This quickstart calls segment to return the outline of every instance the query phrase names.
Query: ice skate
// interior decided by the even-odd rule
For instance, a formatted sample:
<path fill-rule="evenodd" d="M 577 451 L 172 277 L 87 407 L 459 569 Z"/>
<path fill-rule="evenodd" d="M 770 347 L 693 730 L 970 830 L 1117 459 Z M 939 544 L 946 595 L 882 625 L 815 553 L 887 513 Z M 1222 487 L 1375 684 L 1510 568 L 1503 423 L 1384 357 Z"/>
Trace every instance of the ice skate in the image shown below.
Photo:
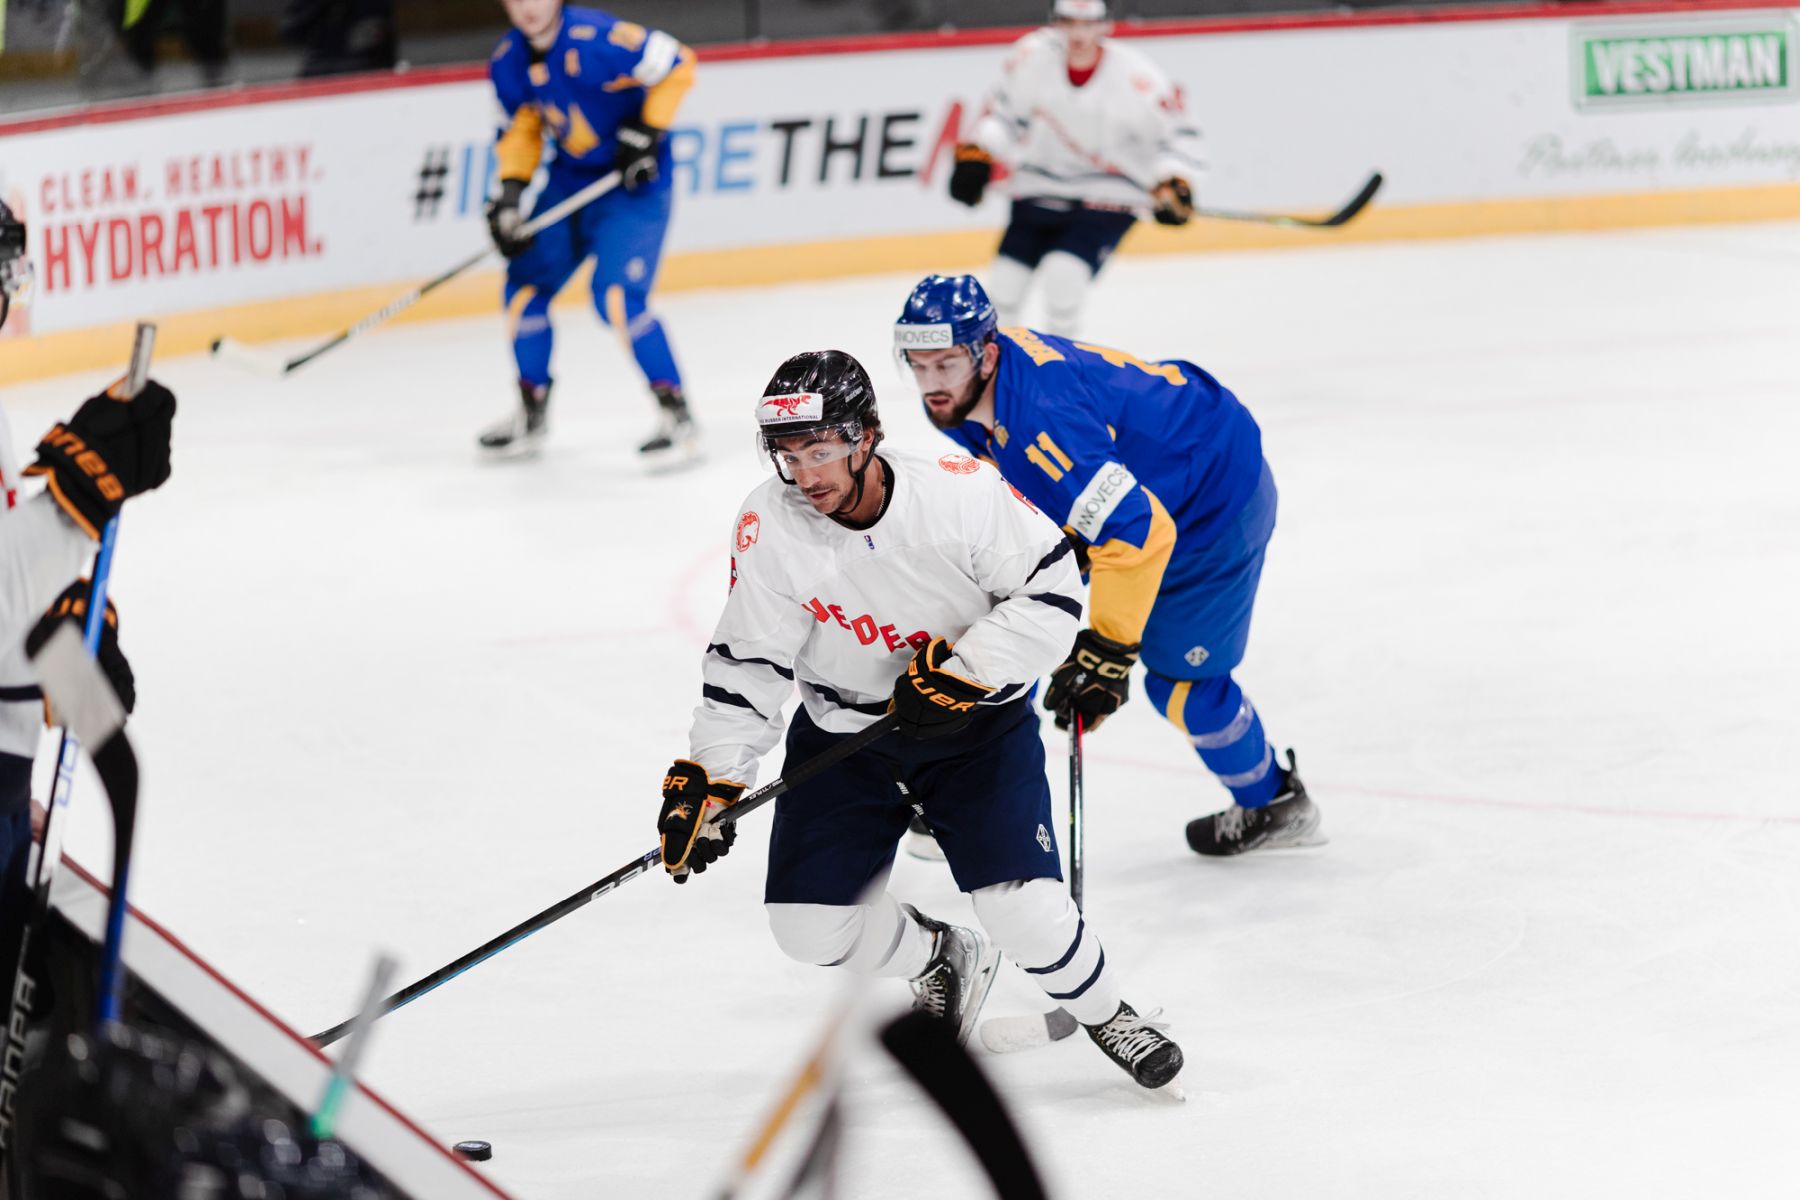
<path fill-rule="evenodd" d="M 520 381 L 520 409 L 480 435 L 479 444 L 483 450 L 497 457 L 520 457 L 537 453 L 547 432 L 547 413 L 550 385 L 537 386 Z"/>
<path fill-rule="evenodd" d="M 1319 834 L 1320 816 L 1298 775 L 1294 751 L 1287 751 L 1288 765 L 1283 771 L 1283 787 L 1265 808 L 1247 808 L 1234 804 L 1230 809 L 1191 821 L 1186 828 L 1187 842 L 1195 852 L 1207 856 L 1231 856 L 1255 850 L 1293 848 L 1322 845 L 1326 840 Z"/>
<path fill-rule="evenodd" d="M 639 447 L 639 454 L 652 471 L 674 469 L 699 460 L 698 432 L 684 398 L 678 389 L 658 385 L 654 390 L 660 410 L 659 424 L 656 432 Z"/>
<path fill-rule="evenodd" d="M 908 831 L 903 840 L 904 849 L 911 857 L 925 861 L 942 862 L 946 861 L 946 857 L 929 826 L 919 816 L 914 816 L 909 825 Z"/>
<path fill-rule="evenodd" d="M 926 917 L 910 904 L 902 906 L 910 916 L 936 935 L 935 952 L 925 971 L 910 982 L 915 995 L 914 1009 L 948 1022 L 957 1032 L 959 1043 L 966 1044 L 992 984 L 1001 955 L 984 933 L 976 929 L 954 926 Z"/>
<path fill-rule="evenodd" d="M 1128 1003 L 1121 1002 L 1119 1009 L 1107 1023 L 1085 1027 L 1093 1042 L 1145 1089 L 1160 1089 L 1174 1081 L 1183 1067 L 1184 1058 L 1180 1047 L 1162 1032 L 1168 1023 L 1156 1020 L 1162 1010 L 1156 1009 L 1141 1017 Z"/>

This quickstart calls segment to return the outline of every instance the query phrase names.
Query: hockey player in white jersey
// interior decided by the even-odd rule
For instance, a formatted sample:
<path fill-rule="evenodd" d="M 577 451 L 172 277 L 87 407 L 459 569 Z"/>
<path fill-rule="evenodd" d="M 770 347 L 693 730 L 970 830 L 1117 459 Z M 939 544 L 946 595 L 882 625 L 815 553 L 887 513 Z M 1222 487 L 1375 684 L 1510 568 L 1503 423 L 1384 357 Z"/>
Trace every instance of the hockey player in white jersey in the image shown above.
<path fill-rule="evenodd" d="M 735 521 L 731 593 L 705 656 L 703 698 L 692 723 L 689 754 L 668 769 L 658 824 L 664 865 L 679 883 L 723 857 L 736 834 L 717 820 L 754 781 L 757 764 L 782 734 L 781 708 L 798 685 L 802 703 L 786 733 L 787 762 L 801 763 L 893 711 L 899 731 L 796 786 L 777 801 L 764 892 L 772 930 L 783 951 L 798 961 L 911 980 L 916 1006 L 947 1021 L 967 1039 L 1004 951 L 1087 1028 L 1094 1041 L 1143 1087 L 1162 1087 L 1179 1073 L 1183 1055 L 1151 1013 L 1141 1017 L 1121 997 L 1115 971 L 1063 887 L 1031 687 L 1059 661 L 1080 624 L 1082 590 L 1070 543 L 990 467 L 957 453 L 934 458 L 884 450 L 873 388 L 861 364 L 840 350 L 798 354 L 776 372 L 757 407 L 763 443 L 778 475 L 752 492 Z M 959 888 L 970 894 L 980 929 L 929 918 L 884 890 L 896 848 L 915 810 L 933 826 Z"/>
<path fill-rule="evenodd" d="M 970 207 L 981 203 L 998 160 L 1012 173 L 1011 216 L 994 261 L 981 276 L 1005 326 L 1023 324 L 1020 311 L 1034 277 L 1041 283 L 1047 312 L 1041 329 L 1064 337 L 1078 335 L 1082 307 L 1090 284 L 1129 229 L 1145 210 L 1163 225 L 1185 225 L 1194 213 L 1194 182 L 1201 169 L 1197 133 L 1186 112 L 1183 94 L 1146 55 L 1112 37 L 1106 0 L 1054 0 L 1050 24 L 1015 43 L 998 85 L 989 95 L 969 141 L 957 146 L 949 194 Z"/>
<path fill-rule="evenodd" d="M 4 411 L 0 411 L 0 978 L 10 984 L 17 959 L 19 925 L 26 912 L 28 850 L 34 835 L 30 790 L 32 766 L 46 712 L 24 647 L 29 630 L 34 641 L 46 640 L 55 621 L 80 619 L 86 612 L 87 583 L 77 578 L 95 548 L 100 529 L 128 497 L 160 485 L 169 475 L 169 448 L 175 399 L 162 385 L 151 383 L 132 401 L 122 402 L 103 395 L 88 399 L 68 421 L 53 427 L 39 444 L 33 467 L 20 473 Z M 26 230 L 0 201 L 0 327 L 27 281 Z M 116 619 L 111 603 L 98 659 L 129 710 L 134 690 L 129 666 L 117 646 Z M 44 476 L 48 488 L 32 497 L 23 494 L 22 474 Z"/>

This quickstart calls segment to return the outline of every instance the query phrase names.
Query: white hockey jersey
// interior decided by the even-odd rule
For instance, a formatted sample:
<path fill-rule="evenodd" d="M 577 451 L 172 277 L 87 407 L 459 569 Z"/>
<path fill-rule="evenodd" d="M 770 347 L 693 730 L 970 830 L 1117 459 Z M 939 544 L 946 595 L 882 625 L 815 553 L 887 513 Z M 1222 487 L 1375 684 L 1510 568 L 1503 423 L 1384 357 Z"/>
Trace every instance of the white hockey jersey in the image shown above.
<path fill-rule="evenodd" d="M 27 634 L 58 594 L 81 573 L 95 545 L 61 511 L 46 491 L 28 499 L 20 490 L 21 478 L 14 455 L 8 422 L 0 410 L 0 753 L 34 756 L 43 719 L 42 703 L 36 698 L 36 679 L 22 645 Z"/>
<path fill-rule="evenodd" d="M 1198 132 L 1187 114 L 1183 95 L 1147 57 L 1123 42 L 1106 38 L 1095 73 L 1079 88 L 1070 82 L 1062 36 L 1048 27 L 1030 33 L 1016 43 L 976 125 L 972 140 L 1013 171 L 1012 195 L 1019 198 L 1052 198 L 1113 207 L 1148 210 L 1150 189 L 1169 177 L 1181 177 L 1196 188 L 1202 169 Z"/>
<path fill-rule="evenodd" d="M 774 477 L 750 494 L 733 528 L 732 589 L 705 656 L 703 698 L 693 717 L 689 752 L 713 777 L 753 785 L 757 763 L 781 736 L 781 710 L 797 684 L 810 719 L 830 733 L 858 732 L 885 712 L 895 682 L 918 647 L 941 635 L 955 645 L 948 668 L 997 689 L 987 704 L 1011 701 L 1063 661 L 1081 624 L 1083 588 L 1071 548 L 1061 530 L 1008 485 L 994 467 L 952 452 L 937 458 L 883 449 L 879 456 L 892 468 L 894 489 L 884 515 L 868 530 L 852 530 L 816 512 L 797 489 Z"/>

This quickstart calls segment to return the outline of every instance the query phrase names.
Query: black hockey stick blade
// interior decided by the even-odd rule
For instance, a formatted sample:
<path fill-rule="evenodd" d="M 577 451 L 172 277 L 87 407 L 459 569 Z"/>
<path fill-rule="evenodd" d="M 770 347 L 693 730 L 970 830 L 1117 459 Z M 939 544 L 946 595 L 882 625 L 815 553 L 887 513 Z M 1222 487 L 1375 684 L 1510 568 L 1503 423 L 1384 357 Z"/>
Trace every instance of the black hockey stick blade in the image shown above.
<path fill-rule="evenodd" d="M 880 1032 L 880 1041 L 900 1066 L 912 1076 L 953 1123 L 976 1156 L 1001 1200 L 1043 1200 L 1047 1193 L 1028 1148 L 998 1092 L 945 1022 L 921 1012 L 910 1012 L 889 1023 Z"/>
<path fill-rule="evenodd" d="M 1276 225 L 1286 227 L 1313 228 L 1330 228 L 1344 225 L 1360 214 L 1370 203 L 1385 181 L 1383 176 L 1379 171 L 1372 174 L 1354 198 L 1330 216 L 1322 218 L 1312 218 L 1287 214 L 1263 213 L 1203 208 L 1195 210 L 1197 215 L 1215 219 Z"/>
<path fill-rule="evenodd" d="M 382 1001 L 380 1015 L 391 1013 L 640 875 L 647 873 L 661 863 L 661 848 L 655 848 L 410 985 Z M 892 732 L 898 725 L 898 718 L 889 713 L 858 733 L 845 737 L 826 750 L 784 772 L 783 776 L 746 795 L 720 818 L 721 824 L 733 824 L 786 792 Z M 322 1048 L 344 1037 L 357 1022 L 354 1017 L 317 1034 L 309 1039 Z"/>

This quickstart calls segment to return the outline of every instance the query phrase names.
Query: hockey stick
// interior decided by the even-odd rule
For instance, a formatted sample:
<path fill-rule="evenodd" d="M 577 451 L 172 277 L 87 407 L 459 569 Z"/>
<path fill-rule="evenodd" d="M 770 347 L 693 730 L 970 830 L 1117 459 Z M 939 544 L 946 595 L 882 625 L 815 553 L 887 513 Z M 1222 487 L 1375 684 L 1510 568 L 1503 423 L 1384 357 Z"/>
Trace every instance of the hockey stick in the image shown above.
<path fill-rule="evenodd" d="M 413 1001 L 660 864 L 662 851 L 657 847 L 399 991 L 383 1001 L 378 1015 L 385 1015 Z M 737 824 L 743 817 L 883 737 L 898 726 L 898 718 L 890 713 L 856 734 L 850 735 L 738 801 L 720 819 L 721 824 Z M 312 1036 L 311 1040 L 322 1048 L 342 1038 L 355 1023 L 354 1018 Z"/>
<path fill-rule="evenodd" d="M 1206 208 L 1195 208 L 1194 215 L 1212 219 L 1269 224 L 1287 227 L 1314 228 L 1328 228 L 1342 226 L 1360 214 L 1368 205 L 1385 181 L 1381 172 L 1374 172 L 1358 193 L 1339 210 L 1325 218 L 1311 218 L 1293 215 Z"/>
<path fill-rule="evenodd" d="M 879 1034 L 881 1042 L 898 1064 L 921 1086 L 960 1133 L 990 1179 L 999 1200 L 1044 1200 L 1047 1192 L 1029 1150 L 1000 1094 L 943 1021 L 914 1010 L 888 1023 Z"/>
<path fill-rule="evenodd" d="M 338 1112 L 353 1083 L 360 1059 L 367 1046 L 371 1027 L 378 1014 L 378 1006 L 396 971 L 397 959 L 383 952 L 377 956 L 363 1003 L 352 1023 L 348 1045 L 335 1064 L 331 1078 L 309 1123 L 314 1137 L 324 1139 L 333 1136 Z"/>
<path fill-rule="evenodd" d="M 138 793 L 139 776 L 136 756 L 123 730 L 127 712 L 82 638 L 63 626 L 33 656 L 34 669 L 53 710 L 62 715 L 73 743 L 86 744 L 113 813 L 115 833 L 113 870 L 101 956 L 96 1011 L 97 1033 L 119 1019 L 122 943 Z"/>
<path fill-rule="evenodd" d="M 16 1085 L 23 1066 L 25 1031 L 36 1001 L 36 983 L 27 967 L 33 937 L 40 933 L 48 911 L 50 890 L 61 859 L 61 846 L 67 827 L 67 809 L 72 792 L 79 741 L 65 724 L 59 749 L 52 797 L 31 876 L 31 899 L 20 934 L 17 960 L 8 979 L 8 1017 L 3 1058 L 0 1062 L 0 1164 L 10 1151 L 15 1118 Z M 97 653 L 103 627 L 107 590 L 118 531 L 117 516 L 105 524 L 90 586 L 84 641 L 89 657 Z M 126 398 L 136 397 L 147 381 L 156 338 L 156 325 L 141 322 L 137 327 L 130 365 L 121 388 Z"/>
<path fill-rule="evenodd" d="M 1082 742 L 1084 731 L 1084 719 L 1080 713 L 1075 713 L 1070 734 L 1069 765 L 1069 789 L 1070 889 L 1071 897 L 1078 910 L 1083 907 L 1084 857 L 1084 799 Z"/>
<path fill-rule="evenodd" d="M 489 246 L 427 282 L 403 295 L 324 342 L 297 356 L 285 359 L 226 337 L 216 338 L 211 347 L 212 355 L 251 370 L 276 377 L 284 377 L 350 340 L 382 324 L 415 305 L 432 292 L 488 259 L 496 250 Z M 532 235 L 559 222 L 614 189 L 619 183 L 619 174 L 613 171 L 540 214 L 536 215 L 521 228 L 521 236 Z"/>

